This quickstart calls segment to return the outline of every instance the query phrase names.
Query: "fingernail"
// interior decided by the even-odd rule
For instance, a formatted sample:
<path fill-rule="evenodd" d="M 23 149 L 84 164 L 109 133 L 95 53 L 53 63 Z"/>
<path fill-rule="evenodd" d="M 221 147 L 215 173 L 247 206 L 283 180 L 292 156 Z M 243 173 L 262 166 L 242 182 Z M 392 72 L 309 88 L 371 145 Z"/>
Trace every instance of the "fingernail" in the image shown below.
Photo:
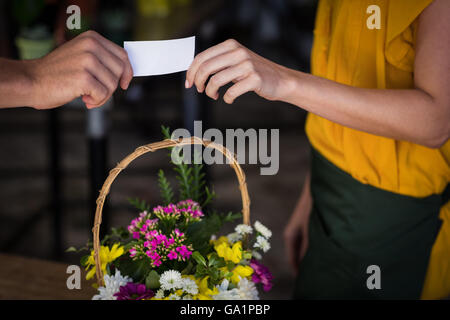
<path fill-rule="evenodd" d="M 189 88 L 190 86 L 189 81 L 187 80 L 185 80 L 185 88 Z"/>

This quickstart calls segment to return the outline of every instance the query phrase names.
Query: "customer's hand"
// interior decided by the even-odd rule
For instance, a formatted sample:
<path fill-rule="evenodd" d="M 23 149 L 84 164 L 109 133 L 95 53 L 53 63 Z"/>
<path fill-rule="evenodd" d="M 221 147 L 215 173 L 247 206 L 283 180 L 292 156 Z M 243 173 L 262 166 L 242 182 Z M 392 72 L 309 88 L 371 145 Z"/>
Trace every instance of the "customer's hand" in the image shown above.
<path fill-rule="evenodd" d="M 308 246 L 308 231 L 309 219 L 312 208 L 312 202 L 313 202 L 310 191 L 310 177 L 308 173 L 301 196 L 284 231 L 284 238 L 286 251 L 289 261 L 289 263 L 294 273 L 297 274 L 298 268 L 301 261 L 306 253 Z"/>
<path fill-rule="evenodd" d="M 125 50 L 93 31 L 86 31 L 42 58 L 30 61 L 26 65 L 28 74 L 32 80 L 32 93 L 31 106 L 37 109 L 48 109 L 62 105 L 80 96 L 88 108 L 94 108 L 100 106 L 106 102 L 120 83 L 121 89 L 127 89 L 133 75 L 132 68 Z"/>
<path fill-rule="evenodd" d="M 253 91 L 262 97 L 269 100 L 281 100 L 289 86 L 288 77 L 290 70 L 282 66 L 272 62 L 258 55 L 241 45 L 235 40 L 231 39 L 210 48 L 197 55 L 187 72 L 186 80 L 186 88 L 190 88 L 195 84 L 199 92 L 204 92 L 211 98 L 217 100 L 219 96 L 218 92 L 219 88 L 231 82 L 235 83 L 226 92 L 223 98 L 225 102 L 231 104 L 238 97 L 246 92 Z M 207 79 L 211 77 L 206 85 Z"/>

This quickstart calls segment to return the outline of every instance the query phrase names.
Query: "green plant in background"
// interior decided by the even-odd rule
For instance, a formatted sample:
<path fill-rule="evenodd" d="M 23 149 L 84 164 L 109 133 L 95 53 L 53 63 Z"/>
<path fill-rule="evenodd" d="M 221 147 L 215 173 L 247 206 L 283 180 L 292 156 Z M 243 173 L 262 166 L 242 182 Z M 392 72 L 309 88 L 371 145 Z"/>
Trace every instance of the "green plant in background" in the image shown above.
<path fill-rule="evenodd" d="M 12 8 L 12 15 L 19 27 L 19 34 L 16 38 L 15 41 L 21 59 L 34 59 L 39 58 L 45 55 L 53 49 L 55 44 L 51 33 L 48 26 L 39 21 L 39 18 L 45 8 L 45 0 L 13 0 L 11 10 Z"/>
<path fill-rule="evenodd" d="M 45 5 L 45 0 L 12 0 L 12 14 L 15 20 L 21 28 L 31 27 L 36 21 L 41 14 L 44 9 Z"/>

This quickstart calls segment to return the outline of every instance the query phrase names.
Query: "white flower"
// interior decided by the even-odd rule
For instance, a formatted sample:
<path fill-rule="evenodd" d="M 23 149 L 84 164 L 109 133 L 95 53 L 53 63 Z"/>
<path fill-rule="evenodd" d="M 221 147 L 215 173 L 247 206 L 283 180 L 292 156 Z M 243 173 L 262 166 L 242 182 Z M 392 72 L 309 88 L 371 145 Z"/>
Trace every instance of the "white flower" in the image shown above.
<path fill-rule="evenodd" d="M 241 300 L 259 300 L 259 297 L 258 292 L 254 283 L 246 278 L 241 278 L 241 279 L 238 284 L 238 290 L 239 296 Z"/>
<path fill-rule="evenodd" d="M 257 220 L 254 224 L 254 227 L 257 232 L 258 232 L 267 239 L 268 239 L 272 236 L 272 232 L 265 226 L 258 221 Z"/>
<path fill-rule="evenodd" d="M 164 290 L 162 289 L 158 289 L 155 295 L 155 298 L 158 299 L 163 299 L 165 297 L 164 294 Z"/>
<path fill-rule="evenodd" d="M 262 256 L 258 251 L 254 250 L 252 252 L 252 257 L 258 260 L 261 260 L 262 258 Z"/>
<path fill-rule="evenodd" d="M 175 270 L 168 270 L 163 273 L 160 277 L 160 281 L 161 289 L 165 290 L 169 290 L 181 288 L 181 281 L 182 283 L 181 273 Z"/>
<path fill-rule="evenodd" d="M 168 298 L 170 300 L 179 300 L 181 299 L 180 296 L 179 296 L 176 294 L 170 294 Z"/>
<path fill-rule="evenodd" d="M 116 270 L 115 275 L 105 275 L 104 280 L 105 286 L 100 287 L 98 288 L 99 294 L 93 296 L 92 300 L 117 300 L 117 297 L 114 296 L 115 293 L 119 292 L 121 285 L 122 287 L 133 280 L 127 276 L 123 277 L 118 269 Z"/>
<path fill-rule="evenodd" d="M 239 292 L 237 288 L 232 289 L 228 290 L 229 285 L 229 281 L 225 278 L 220 285 L 216 286 L 219 292 L 218 294 L 212 296 L 214 300 L 239 300 L 240 298 Z"/>
<path fill-rule="evenodd" d="M 195 281 L 189 278 L 183 278 L 181 282 L 181 289 L 185 292 L 191 295 L 195 295 L 198 294 L 198 287 Z"/>
<path fill-rule="evenodd" d="M 230 243 L 234 243 L 242 239 L 242 237 L 239 233 L 235 232 L 233 233 L 231 233 L 227 235 L 228 240 Z"/>
<path fill-rule="evenodd" d="M 223 292 L 228 290 L 229 285 L 229 281 L 228 279 L 224 279 L 221 283 L 221 284 L 216 286 L 219 291 L 219 292 Z"/>
<path fill-rule="evenodd" d="M 261 236 L 258 236 L 254 245 L 255 248 L 259 248 L 264 251 L 262 252 L 266 252 L 271 248 L 270 244 L 265 237 Z"/>
<path fill-rule="evenodd" d="M 253 230 L 251 226 L 244 224 L 240 224 L 235 227 L 235 232 L 241 235 L 250 234 L 251 234 Z"/>
<path fill-rule="evenodd" d="M 215 241 L 217 238 L 217 236 L 213 234 L 212 236 L 211 234 L 210 241 Z"/>

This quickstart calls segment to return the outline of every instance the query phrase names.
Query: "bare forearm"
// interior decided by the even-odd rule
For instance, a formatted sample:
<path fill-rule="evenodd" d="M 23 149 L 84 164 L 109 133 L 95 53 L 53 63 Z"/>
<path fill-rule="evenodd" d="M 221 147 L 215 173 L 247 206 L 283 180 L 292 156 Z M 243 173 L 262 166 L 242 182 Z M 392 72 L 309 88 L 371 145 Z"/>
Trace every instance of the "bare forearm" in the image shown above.
<path fill-rule="evenodd" d="M 442 102 L 420 89 L 389 90 L 356 88 L 318 77 L 296 71 L 292 71 L 289 76 L 286 92 L 282 100 L 300 107 L 329 120 L 358 130 L 399 140 L 405 140 L 431 147 L 438 147 L 448 139 L 450 132 L 450 108 Z"/>
<path fill-rule="evenodd" d="M 30 106 L 32 102 L 33 89 L 32 80 L 28 73 L 27 68 L 31 61 L 16 61 L 0 58 L 0 108 L 24 106 Z"/>

